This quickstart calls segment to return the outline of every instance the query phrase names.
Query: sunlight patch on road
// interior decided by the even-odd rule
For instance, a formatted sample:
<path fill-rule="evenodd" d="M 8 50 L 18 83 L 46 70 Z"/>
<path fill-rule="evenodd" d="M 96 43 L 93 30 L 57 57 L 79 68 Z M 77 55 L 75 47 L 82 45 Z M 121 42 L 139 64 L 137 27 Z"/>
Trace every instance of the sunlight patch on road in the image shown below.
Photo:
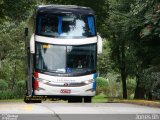
<path fill-rule="evenodd" d="M 22 108 L 27 111 L 32 111 L 33 110 L 33 106 L 31 105 L 27 105 Z"/>

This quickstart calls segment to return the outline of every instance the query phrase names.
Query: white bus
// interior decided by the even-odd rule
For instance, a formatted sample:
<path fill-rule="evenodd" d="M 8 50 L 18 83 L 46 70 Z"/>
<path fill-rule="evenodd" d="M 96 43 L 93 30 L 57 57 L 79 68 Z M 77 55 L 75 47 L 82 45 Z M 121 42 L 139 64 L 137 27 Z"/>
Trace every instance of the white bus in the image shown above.
<path fill-rule="evenodd" d="M 41 98 L 57 98 L 61 99 L 68 100 L 68 102 L 91 102 L 92 97 L 96 94 L 96 80 L 97 74 L 96 70 L 97 54 L 102 52 L 102 41 L 101 37 L 97 35 L 94 12 L 91 8 L 87 7 L 83 7 L 71 5 L 43 5 L 36 7 L 35 12 L 33 16 L 32 24 L 29 25 L 33 27 L 29 29 L 32 33 L 29 44 L 26 44 L 27 51 L 28 55 L 28 78 L 26 81 L 26 91 L 25 102 L 41 102 Z M 26 28 L 26 37 L 28 33 L 28 29 Z M 34 99 L 38 97 L 38 100 Z"/>

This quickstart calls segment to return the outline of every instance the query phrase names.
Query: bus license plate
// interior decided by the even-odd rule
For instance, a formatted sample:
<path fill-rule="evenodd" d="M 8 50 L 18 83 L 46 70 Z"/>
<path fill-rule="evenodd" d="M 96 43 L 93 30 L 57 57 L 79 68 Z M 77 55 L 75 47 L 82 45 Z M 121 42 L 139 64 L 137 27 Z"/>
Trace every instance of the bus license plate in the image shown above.
<path fill-rule="evenodd" d="M 71 90 L 69 89 L 62 89 L 61 88 L 60 93 L 66 94 L 70 94 L 71 92 Z"/>

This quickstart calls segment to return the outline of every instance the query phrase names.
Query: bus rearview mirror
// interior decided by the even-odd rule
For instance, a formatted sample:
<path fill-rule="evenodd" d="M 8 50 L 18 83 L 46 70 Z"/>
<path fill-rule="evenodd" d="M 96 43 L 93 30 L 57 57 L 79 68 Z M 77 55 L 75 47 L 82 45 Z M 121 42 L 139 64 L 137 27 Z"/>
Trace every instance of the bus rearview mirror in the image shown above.
<path fill-rule="evenodd" d="M 97 35 L 99 36 L 96 38 L 98 38 L 97 41 L 97 53 L 99 54 L 103 53 L 102 52 L 103 47 L 102 40 L 101 36 Z"/>
<path fill-rule="evenodd" d="M 32 34 L 30 41 L 30 51 L 33 55 L 35 52 L 35 45 L 34 34 Z"/>

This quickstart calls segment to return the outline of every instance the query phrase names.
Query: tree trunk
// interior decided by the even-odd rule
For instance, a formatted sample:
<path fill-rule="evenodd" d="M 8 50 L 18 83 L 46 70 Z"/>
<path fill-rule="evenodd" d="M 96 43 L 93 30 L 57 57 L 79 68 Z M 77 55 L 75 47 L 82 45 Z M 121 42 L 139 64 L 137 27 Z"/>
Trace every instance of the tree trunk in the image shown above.
<path fill-rule="evenodd" d="M 153 100 L 153 97 L 151 92 L 149 92 L 148 95 L 148 100 Z"/>
<path fill-rule="evenodd" d="M 126 78 L 127 78 L 126 67 L 125 52 L 125 43 L 122 43 L 121 46 L 118 46 L 117 51 L 117 58 L 119 66 L 119 71 L 120 69 L 122 83 L 123 93 L 123 98 L 126 99 L 127 99 L 127 91 Z"/>
<path fill-rule="evenodd" d="M 137 77 L 137 83 L 135 91 L 135 95 L 134 98 L 137 99 L 144 99 L 145 92 L 144 88 L 140 86 L 140 81 L 138 75 Z"/>
<path fill-rule="evenodd" d="M 0 58 L 0 72 L 2 68 L 2 62 Z"/>
<path fill-rule="evenodd" d="M 121 69 L 121 77 L 122 81 L 123 93 L 123 98 L 126 99 L 127 99 L 127 91 L 126 78 L 126 73 L 124 69 Z"/>
<path fill-rule="evenodd" d="M 140 78 L 142 71 L 142 69 L 141 64 L 143 63 L 138 63 L 136 67 L 136 77 L 137 85 L 136 86 L 134 99 L 144 99 L 145 92 L 145 88 L 144 90 L 143 86 L 140 85 L 141 81 L 140 82 Z"/>
<path fill-rule="evenodd" d="M 126 68 L 125 55 L 125 48 L 124 44 L 122 44 L 121 49 L 121 67 L 120 65 L 121 69 L 120 67 L 121 71 L 121 77 L 122 81 L 123 93 L 123 98 L 126 99 L 127 99 L 127 89 L 126 80 L 127 76 L 126 72 Z"/>

